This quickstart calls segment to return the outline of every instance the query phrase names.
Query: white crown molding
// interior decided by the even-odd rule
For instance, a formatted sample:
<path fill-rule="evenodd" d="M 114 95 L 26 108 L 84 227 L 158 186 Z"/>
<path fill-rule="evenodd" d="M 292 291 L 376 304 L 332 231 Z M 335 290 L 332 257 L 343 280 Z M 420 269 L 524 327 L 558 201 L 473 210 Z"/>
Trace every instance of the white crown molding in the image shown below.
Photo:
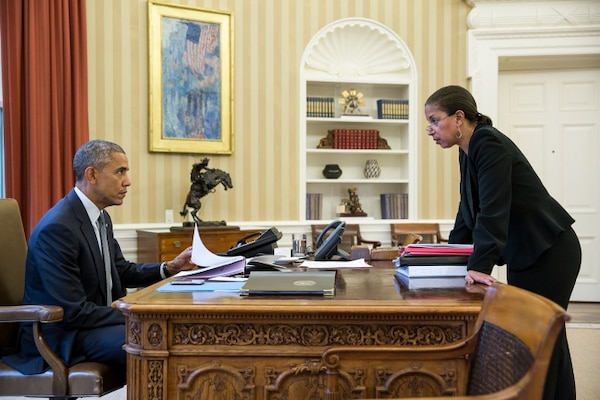
<path fill-rule="evenodd" d="M 476 4 L 470 15 L 472 27 L 468 33 L 468 75 L 471 80 L 471 90 L 478 102 L 479 109 L 485 111 L 493 120 L 497 119 L 498 106 L 497 102 L 499 66 L 500 60 L 509 57 L 536 57 L 540 60 L 561 57 L 567 58 L 585 55 L 600 55 L 600 1 L 511 1 L 489 0 L 470 0 Z M 552 15 L 558 16 L 552 22 L 543 16 Z M 512 14 L 512 20 L 501 18 Z"/>
<path fill-rule="evenodd" d="M 523 27 L 521 28 L 550 27 L 554 28 L 567 26 L 571 27 L 596 26 L 600 25 L 600 2 L 592 0 L 530 0 L 526 1 L 514 0 L 463 0 L 473 8 L 467 20 L 470 29 L 490 29 Z"/>
<path fill-rule="evenodd" d="M 588 37 L 598 37 L 600 34 L 600 24 L 595 26 L 558 27 L 523 27 L 508 29 L 474 29 L 469 31 L 469 33 L 481 40 L 497 40 L 504 39 L 513 40 L 533 38 L 538 39 L 566 38 L 573 37 L 581 38 Z"/>

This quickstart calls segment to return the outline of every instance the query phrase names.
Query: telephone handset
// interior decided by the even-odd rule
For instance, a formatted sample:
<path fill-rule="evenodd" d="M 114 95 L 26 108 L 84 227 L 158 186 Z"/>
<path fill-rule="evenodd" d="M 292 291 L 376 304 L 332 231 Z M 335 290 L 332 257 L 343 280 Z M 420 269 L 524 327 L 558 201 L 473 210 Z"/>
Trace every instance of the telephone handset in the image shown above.
<path fill-rule="evenodd" d="M 345 221 L 337 220 L 330 223 L 319 235 L 316 241 L 316 246 L 317 248 L 314 254 L 314 260 L 329 260 L 333 259 L 344 260 L 349 260 L 350 258 L 348 253 L 338 248 L 339 243 L 340 245 L 342 235 L 345 229 Z M 334 231 L 329 234 L 327 233 L 332 230 Z"/>
<path fill-rule="evenodd" d="M 274 248 L 277 247 L 276 242 L 282 237 L 282 233 L 278 231 L 275 227 L 269 229 L 264 231 L 259 231 L 246 236 L 238 241 L 238 242 L 224 254 L 227 256 L 241 255 L 247 258 L 263 254 L 274 254 Z M 256 236 L 256 239 L 249 241 Z"/>

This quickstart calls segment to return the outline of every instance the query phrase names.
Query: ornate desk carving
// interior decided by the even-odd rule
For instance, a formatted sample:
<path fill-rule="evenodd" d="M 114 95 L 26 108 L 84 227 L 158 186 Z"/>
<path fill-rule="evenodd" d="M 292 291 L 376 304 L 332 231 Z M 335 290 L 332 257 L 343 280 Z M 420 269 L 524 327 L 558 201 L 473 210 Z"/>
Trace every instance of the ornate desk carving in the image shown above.
<path fill-rule="evenodd" d="M 322 297 L 241 297 L 234 293 L 160 293 L 154 291 L 161 283 L 134 293 L 118 301 L 117 305 L 127 317 L 126 348 L 128 355 L 128 398 L 144 398 L 152 400 L 233 398 L 262 400 L 323 398 L 325 374 L 320 355 L 330 346 L 376 346 L 387 345 L 410 346 L 438 345 L 452 343 L 470 334 L 481 305 L 483 293 L 468 293 L 464 288 L 400 292 L 393 282 L 394 269 L 375 268 L 370 270 L 348 270 L 340 273 L 343 281 L 332 300 Z M 341 377 L 349 396 L 357 398 L 383 396 L 387 393 L 408 393 L 410 386 L 427 384 L 436 393 L 453 393 L 458 379 L 463 379 L 464 364 L 452 361 L 423 363 L 405 362 L 381 364 L 367 360 L 356 360 L 345 365 Z M 417 382 L 413 371 L 423 372 Z"/>

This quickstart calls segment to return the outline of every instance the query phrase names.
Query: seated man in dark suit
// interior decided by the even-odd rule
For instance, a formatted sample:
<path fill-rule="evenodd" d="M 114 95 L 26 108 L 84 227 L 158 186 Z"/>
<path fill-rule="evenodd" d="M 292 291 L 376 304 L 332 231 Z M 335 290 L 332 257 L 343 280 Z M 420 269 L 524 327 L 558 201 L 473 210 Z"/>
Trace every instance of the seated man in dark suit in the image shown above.
<path fill-rule="evenodd" d="M 34 230 L 29 241 L 26 270 L 25 290 L 23 304 L 42 304 L 63 306 L 64 312 L 63 322 L 44 326 L 45 337 L 52 349 L 69 365 L 85 360 L 123 366 L 127 357 L 123 347 L 125 340 L 125 317 L 119 310 L 111 307 L 112 301 L 122 296 L 124 288 L 142 287 L 154 283 L 179 271 L 193 268 L 191 261 L 191 247 L 186 249 L 173 260 L 165 263 L 149 263 L 139 264 L 126 261 L 113 234 L 112 222 L 104 208 L 122 204 L 130 185 L 128 160 L 124 150 L 117 144 L 101 140 L 92 140 L 82 146 L 75 154 L 73 164 L 76 180 L 75 187 L 43 216 Z M 30 324 L 23 324 L 19 353 L 4 358 L 5 362 L 25 374 L 39 373 L 48 369 L 33 343 Z"/>

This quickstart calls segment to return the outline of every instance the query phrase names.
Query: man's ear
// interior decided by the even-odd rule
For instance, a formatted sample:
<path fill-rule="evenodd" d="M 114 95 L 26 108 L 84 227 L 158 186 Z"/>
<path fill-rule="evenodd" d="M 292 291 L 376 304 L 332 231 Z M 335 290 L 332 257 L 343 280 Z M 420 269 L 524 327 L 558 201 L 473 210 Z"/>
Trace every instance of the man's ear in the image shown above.
<path fill-rule="evenodd" d="M 97 176 L 99 172 L 95 167 L 90 166 L 85 169 L 84 175 L 87 181 L 91 183 L 95 184 L 97 180 Z"/>

